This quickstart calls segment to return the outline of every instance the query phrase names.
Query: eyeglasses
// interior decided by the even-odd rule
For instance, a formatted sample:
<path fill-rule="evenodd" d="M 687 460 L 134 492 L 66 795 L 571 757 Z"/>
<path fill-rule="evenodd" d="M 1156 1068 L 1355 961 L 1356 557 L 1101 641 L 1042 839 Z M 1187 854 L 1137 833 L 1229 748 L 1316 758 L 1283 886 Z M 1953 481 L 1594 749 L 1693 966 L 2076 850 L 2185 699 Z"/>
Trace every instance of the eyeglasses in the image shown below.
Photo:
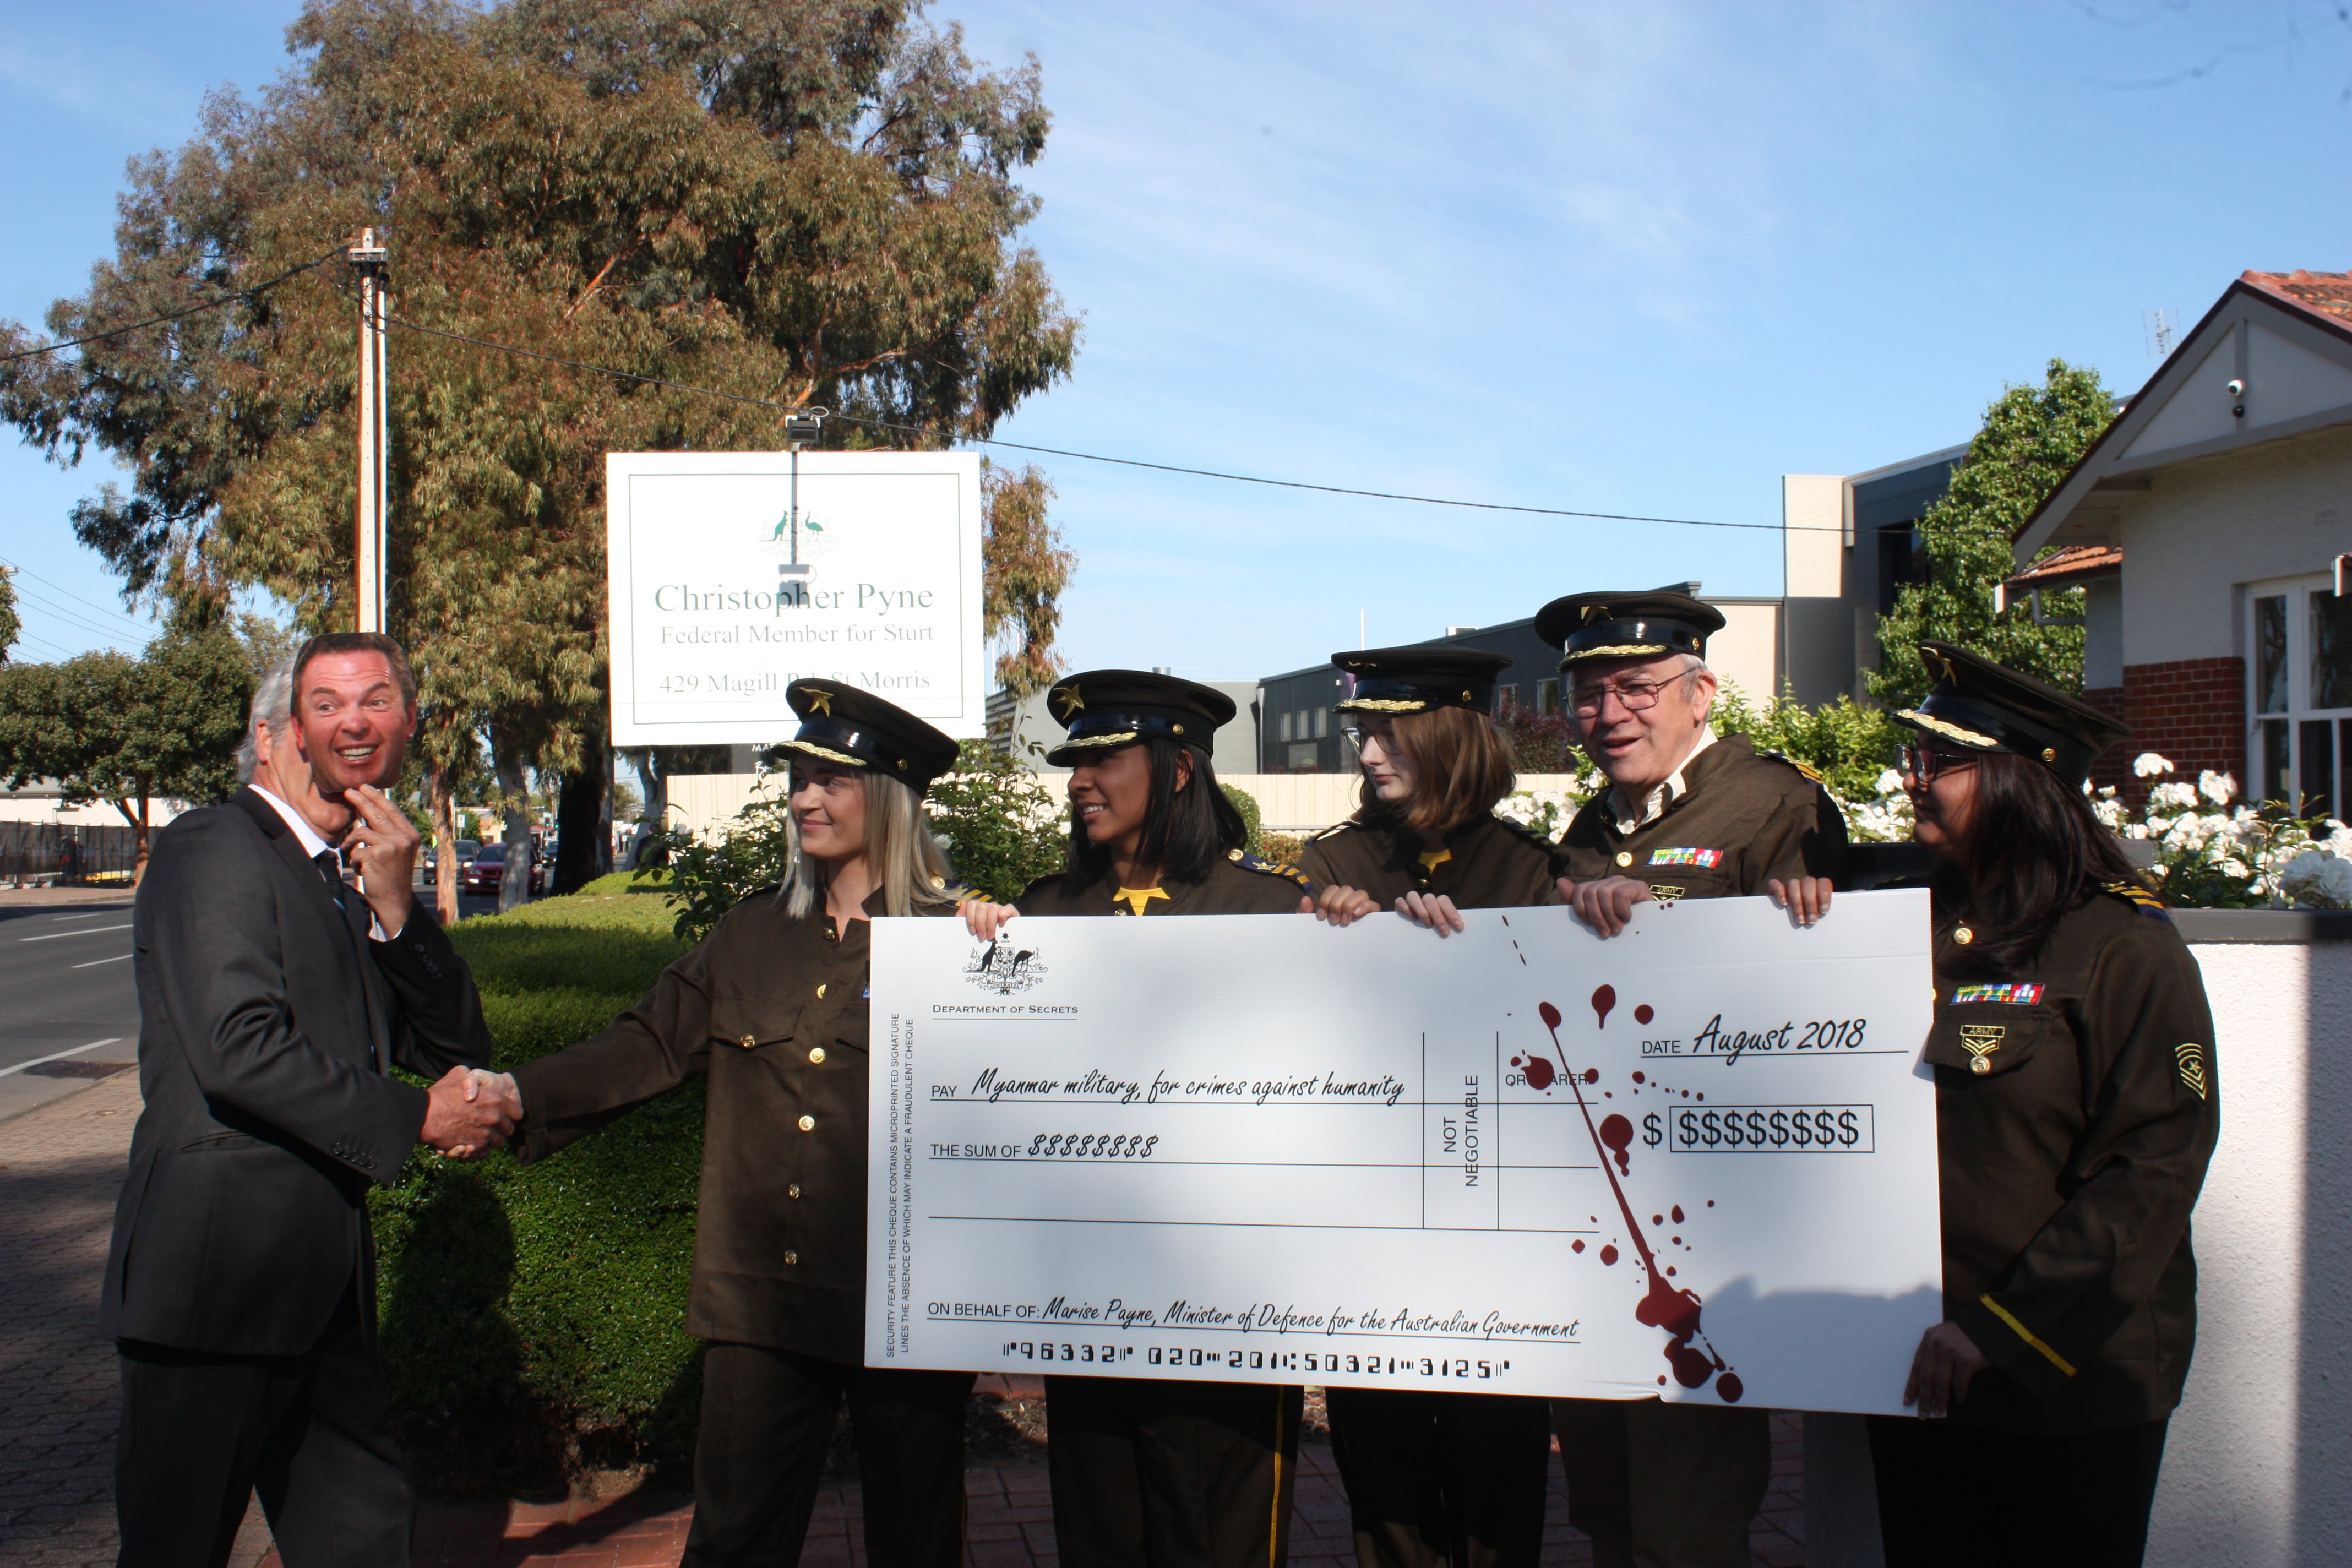
<path fill-rule="evenodd" d="M 1925 744 L 1906 744 L 1899 747 L 1898 759 L 1901 772 L 1926 784 L 1943 773 L 1959 771 L 1974 766 L 1979 759 L 1974 753 L 1945 752 Z"/>
<path fill-rule="evenodd" d="M 1376 740 L 1386 749 L 1394 745 L 1393 729 L 1385 720 L 1371 723 L 1353 723 L 1343 725 L 1341 733 L 1359 752 L 1368 740 Z"/>
<path fill-rule="evenodd" d="M 1656 705 L 1664 688 L 1684 678 L 1678 677 L 1663 681 L 1637 680 L 1576 688 L 1571 694 L 1571 710 L 1580 719 L 1591 719 L 1600 712 L 1607 697 L 1614 696 L 1622 708 L 1630 711 L 1646 710 Z"/>

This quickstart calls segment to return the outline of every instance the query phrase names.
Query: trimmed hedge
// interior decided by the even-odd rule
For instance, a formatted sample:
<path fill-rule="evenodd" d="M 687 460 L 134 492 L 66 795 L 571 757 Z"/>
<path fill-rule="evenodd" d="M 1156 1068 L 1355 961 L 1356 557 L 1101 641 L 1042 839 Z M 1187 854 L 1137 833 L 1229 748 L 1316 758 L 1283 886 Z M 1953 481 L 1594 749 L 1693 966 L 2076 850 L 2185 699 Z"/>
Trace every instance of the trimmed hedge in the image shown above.
<path fill-rule="evenodd" d="M 373 1197 L 383 1356 L 411 1463 L 423 1479 L 455 1489 L 550 1488 L 580 1466 L 683 1454 L 689 1447 L 699 1399 L 699 1344 L 684 1328 L 698 1182 L 704 1096 L 696 1080 L 528 1171 L 502 1151 L 465 1164 L 414 1151 L 397 1183 Z M 464 921 L 450 936 L 475 973 L 502 1068 L 594 1035 L 646 992 L 664 967 L 684 952 L 664 888 L 616 876 L 505 915 Z"/>

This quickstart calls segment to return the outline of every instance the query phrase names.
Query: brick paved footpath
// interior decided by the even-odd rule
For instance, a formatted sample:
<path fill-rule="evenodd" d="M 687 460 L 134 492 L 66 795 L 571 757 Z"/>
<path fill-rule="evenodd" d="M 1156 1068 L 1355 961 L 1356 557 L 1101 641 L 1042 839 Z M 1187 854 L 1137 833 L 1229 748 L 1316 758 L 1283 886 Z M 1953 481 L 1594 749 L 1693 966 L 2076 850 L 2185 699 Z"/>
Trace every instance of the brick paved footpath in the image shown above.
<path fill-rule="evenodd" d="M 0 1124 L 0 1563 L 9 1568 L 102 1568 L 115 1560 L 110 1469 L 120 1388 L 111 1347 L 94 1334 L 98 1296 L 114 1202 L 139 1102 L 134 1074 L 124 1074 Z M 669 1568 L 679 1561 L 691 1507 L 687 1497 L 651 1488 L 614 1494 L 589 1490 L 562 1503 L 427 1499 L 419 1511 L 417 1568 L 516 1568 L 557 1563 L 615 1568 Z M 1052 1568 L 1055 1562 L 1044 1467 L 1011 1462 L 967 1473 L 971 1537 L 967 1560 L 975 1568 Z M 1326 1443 L 1303 1444 L 1290 1556 L 1298 1568 L 1350 1568 L 1345 1502 Z M 1750 1535 L 1757 1564 L 1790 1568 L 1802 1563 L 1801 1430 L 1798 1417 L 1775 1416 L 1773 1489 Z M 820 1498 L 804 1563 L 811 1568 L 864 1568 L 859 1489 L 853 1479 L 829 1484 Z M 1590 1563 L 1590 1543 L 1569 1525 L 1560 1472 L 1554 1468 L 1547 1526 L 1546 1566 Z M 248 1514 L 232 1568 L 280 1568 L 257 1509 Z"/>

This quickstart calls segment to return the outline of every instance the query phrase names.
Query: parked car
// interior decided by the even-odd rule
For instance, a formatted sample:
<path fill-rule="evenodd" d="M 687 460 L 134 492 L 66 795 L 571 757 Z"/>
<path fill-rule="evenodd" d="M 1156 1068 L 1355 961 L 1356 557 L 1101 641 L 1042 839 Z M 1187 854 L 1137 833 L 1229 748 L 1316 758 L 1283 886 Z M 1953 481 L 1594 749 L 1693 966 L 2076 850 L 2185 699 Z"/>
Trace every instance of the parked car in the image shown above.
<path fill-rule="evenodd" d="M 462 838 L 456 841 L 456 863 L 461 868 L 476 857 L 482 847 L 478 839 Z M 437 846 L 427 846 L 423 861 L 424 873 L 429 881 L 436 875 L 439 851 Z"/>
<path fill-rule="evenodd" d="M 460 890 L 466 893 L 493 895 L 500 891 L 505 869 L 504 862 L 508 847 L 503 842 L 478 846 L 473 857 L 462 865 L 459 875 Z"/>

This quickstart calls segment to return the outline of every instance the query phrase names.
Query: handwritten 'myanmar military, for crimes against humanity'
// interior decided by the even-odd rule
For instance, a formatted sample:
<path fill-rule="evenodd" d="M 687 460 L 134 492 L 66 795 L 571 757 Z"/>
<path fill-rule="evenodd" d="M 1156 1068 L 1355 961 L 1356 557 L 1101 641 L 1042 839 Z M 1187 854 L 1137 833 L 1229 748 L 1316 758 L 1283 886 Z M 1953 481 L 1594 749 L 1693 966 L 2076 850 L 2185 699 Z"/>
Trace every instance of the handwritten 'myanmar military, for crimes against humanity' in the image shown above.
<path fill-rule="evenodd" d="M 1842 894 L 1828 920 L 1803 930 L 1761 898 L 1643 905 L 1621 936 L 1600 939 L 1562 908 L 1471 911 L 1466 931 L 1443 940 L 1389 914 L 1339 930 L 1303 917 L 1014 921 L 992 945 L 942 920 L 876 922 L 867 1356 L 870 1364 L 1633 1397 L 1894 1414 L 1919 1334 L 1942 1317 L 1934 1089 L 1919 1059 L 1932 1009 L 1926 893 Z"/>

